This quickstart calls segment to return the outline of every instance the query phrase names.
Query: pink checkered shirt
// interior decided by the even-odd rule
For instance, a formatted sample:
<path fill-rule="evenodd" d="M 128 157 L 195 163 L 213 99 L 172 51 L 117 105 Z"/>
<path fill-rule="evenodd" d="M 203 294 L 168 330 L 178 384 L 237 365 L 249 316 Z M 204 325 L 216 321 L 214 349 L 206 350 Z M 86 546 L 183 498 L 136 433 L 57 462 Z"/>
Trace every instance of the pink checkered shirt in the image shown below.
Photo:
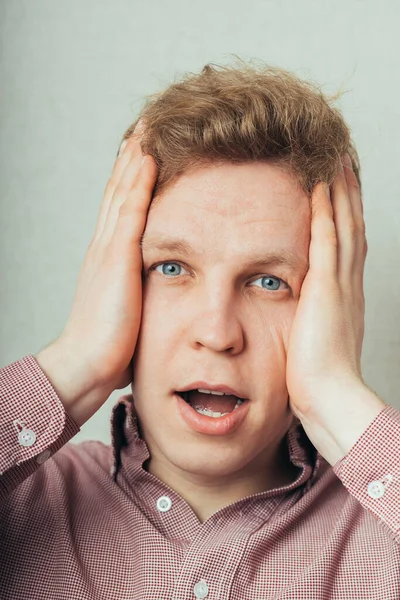
<path fill-rule="evenodd" d="M 96 441 L 73 444 L 67 443 L 79 430 L 31 354 L 0 370 L 0 599 L 15 600 L 140 600 L 262 600 L 266 599 L 325 600 L 400 600 L 400 411 L 387 404 L 343 459 L 332 468 L 311 444 L 297 418 L 286 435 L 291 460 L 302 472 L 292 484 L 247 497 L 221 509 L 201 524 L 187 503 L 174 491 L 141 467 L 149 455 L 145 442 L 139 436 L 130 396 L 123 396 L 114 407 L 111 418 L 112 446 Z"/>

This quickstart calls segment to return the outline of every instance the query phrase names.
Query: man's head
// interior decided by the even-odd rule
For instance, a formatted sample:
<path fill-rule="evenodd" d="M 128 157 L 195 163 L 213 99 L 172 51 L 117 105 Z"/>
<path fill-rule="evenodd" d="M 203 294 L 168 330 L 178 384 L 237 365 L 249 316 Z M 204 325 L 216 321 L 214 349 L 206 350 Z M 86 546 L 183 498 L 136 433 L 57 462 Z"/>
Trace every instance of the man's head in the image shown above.
<path fill-rule="evenodd" d="M 318 181 L 333 181 L 344 153 L 349 152 L 358 172 L 358 160 L 345 123 L 320 92 L 287 73 L 277 70 L 227 69 L 217 70 L 207 66 L 202 73 L 172 86 L 151 101 L 141 114 L 146 124 L 142 150 L 155 156 L 160 173 L 143 238 L 143 307 L 141 327 L 135 354 L 132 391 L 142 433 L 148 444 L 152 459 L 169 471 L 207 479 L 245 478 L 276 466 L 278 471 L 285 465 L 277 460 L 282 452 L 282 440 L 292 421 L 286 385 L 286 356 L 291 326 L 307 269 L 310 237 L 310 193 Z M 239 409 L 243 416 L 231 429 L 219 434 L 216 425 L 192 426 L 181 411 L 185 401 L 176 392 L 199 382 L 229 386 L 247 399 Z M 219 406 L 215 397 L 214 410 Z"/>

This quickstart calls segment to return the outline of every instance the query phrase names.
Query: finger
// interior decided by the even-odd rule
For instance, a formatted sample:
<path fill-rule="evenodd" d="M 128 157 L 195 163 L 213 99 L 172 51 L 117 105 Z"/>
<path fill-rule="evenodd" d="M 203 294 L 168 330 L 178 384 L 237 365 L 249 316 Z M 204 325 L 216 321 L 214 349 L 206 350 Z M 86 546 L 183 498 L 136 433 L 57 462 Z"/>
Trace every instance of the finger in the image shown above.
<path fill-rule="evenodd" d="M 348 192 L 350 200 L 356 232 L 355 254 L 352 277 L 355 288 L 353 292 L 355 299 L 360 305 L 364 306 L 364 274 L 366 258 L 368 249 L 366 237 L 366 230 L 363 212 L 361 192 L 358 182 L 353 170 L 350 157 L 347 154 L 344 160 Z"/>
<path fill-rule="evenodd" d="M 359 271 L 361 266 L 361 273 L 363 276 L 365 261 L 368 249 L 366 234 L 366 228 L 363 211 L 363 205 L 360 187 L 357 179 L 353 170 L 351 160 L 347 154 L 344 160 L 344 167 L 350 201 L 352 208 L 353 217 L 357 234 L 357 238 L 355 262 L 357 266 L 355 270 Z"/>
<path fill-rule="evenodd" d="M 132 192 L 135 194 L 137 189 L 137 183 L 139 183 L 142 164 L 145 157 L 143 156 L 139 141 L 138 141 L 133 152 L 131 160 L 124 172 L 118 185 L 114 193 L 108 212 L 102 236 L 102 243 L 107 244 L 111 241 L 119 216 L 121 206 L 125 203 Z"/>
<path fill-rule="evenodd" d="M 344 290 L 350 290 L 352 283 L 352 278 L 356 252 L 357 234 L 347 184 L 343 164 L 332 185 L 332 203 L 334 220 L 338 242 L 338 278 Z"/>
<path fill-rule="evenodd" d="M 140 142 L 142 138 L 136 138 L 130 160 L 125 169 L 110 201 L 101 237 L 102 243 L 108 244 L 112 237 L 118 217 L 120 207 L 127 199 L 129 194 L 134 187 L 135 182 L 140 171 L 143 158 Z"/>
<path fill-rule="evenodd" d="M 132 158 L 136 143 L 138 139 L 141 139 L 144 129 L 144 125 L 143 120 L 139 120 L 132 136 L 121 143 L 117 157 L 115 161 L 112 174 L 107 184 L 100 209 L 94 237 L 94 241 L 97 241 L 102 235 L 111 203 L 116 189 Z"/>
<path fill-rule="evenodd" d="M 152 194 L 157 178 L 158 171 L 156 163 L 153 157 L 148 154 L 144 159 L 132 189 L 124 203 L 120 206 L 110 246 L 110 260 L 119 263 L 122 257 L 127 258 L 131 252 L 141 254 L 140 241 L 146 226 L 147 217 L 152 198 Z"/>
<path fill-rule="evenodd" d="M 330 199 L 329 187 L 326 183 L 320 182 L 314 189 L 311 200 L 311 207 L 312 211 L 311 222 L 311 239 L 309 253 L 309 269 L 315 273 L 316 277 L 322 281 L 328 279 L 332 280 L 336 279 L 337 273 L 337 241 L 335 225 L 333 219 L 333 211 Z"/>
<path fill-rule="evenodd" d="M 355 187 L 358 191 L 359 196 L 357 203 L 352 203 L 353 213 L 356 223 L 363 222 L 364 209 L 360 186 L 357 178 L 354 171 L 353 166 L 352 160 L 348 153 L 343 158 L 343 163 L 345 171 L 348 187 L 350 183 L 350 185 Z"/>
<path fill-rule="evenodd" d="M 121 143 L 120 153 L 115 162 L 111 176 L 107 183 L 104 193 L 102 202 L 100 207 L 94 235 L 94 240 L 97 240 L 101 235 L 103 229 L 110 203 L 116 187 L 124 171 L 129 163 L 130 162 L 133 150 L 133 139 L 128 139 L 123 148 Z"/>

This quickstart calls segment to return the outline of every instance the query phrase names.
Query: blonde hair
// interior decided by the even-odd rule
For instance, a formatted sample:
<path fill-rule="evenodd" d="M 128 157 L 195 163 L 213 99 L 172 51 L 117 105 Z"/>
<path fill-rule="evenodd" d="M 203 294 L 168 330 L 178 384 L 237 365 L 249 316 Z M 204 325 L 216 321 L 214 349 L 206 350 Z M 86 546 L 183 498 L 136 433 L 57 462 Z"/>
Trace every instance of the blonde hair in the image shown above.
<path fill-rule="evenodd" d="M 321 181 L 331 184 L 340 168 L 341 160 L 345 152 L 350 155 L 355 173 L 361 187 L 359 158 L 350 136 L 350 131 L 341 113 L 332 103 L 339 95 L 330 98 L 324 95 L 316 84 L 304 81 L 288 71 L 263 64 L 256 67 L 239 59 L 239 66 L 224 66 L 208 64 L 197 74 L 190 73 L 161 92 L 148 97 L 139 117 L 125 132 L 123 140 L 132 135 L 139 118 L 144 119 L 145 129 L 142 141 L 142 152 L 154 156 L 159 172 L 153 196 L 158 196 L 179 177 L 196 168 L 219 162 L 243 163 L 251 161 L 264 161 L 285 166 L 297 179 L 309 198 L 315 185 Z"/>

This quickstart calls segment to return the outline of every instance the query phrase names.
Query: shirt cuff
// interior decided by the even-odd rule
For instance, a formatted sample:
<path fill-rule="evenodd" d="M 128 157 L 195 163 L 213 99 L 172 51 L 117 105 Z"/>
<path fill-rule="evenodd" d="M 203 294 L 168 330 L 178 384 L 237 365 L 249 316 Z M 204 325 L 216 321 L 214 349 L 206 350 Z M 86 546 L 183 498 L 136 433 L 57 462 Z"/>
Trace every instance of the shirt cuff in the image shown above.
<path fill-rule="evenodd" d="M 67 413 L 58 395 L 32 355 L 29 355 L 0 370 L 0 492 L 14 487 L 24 479 L 33 473 L 35 469 L 80 431 L 79 427 Z"/>
<path fill-rule="evenodd" d="M 358 500 L 364 508 L 372 513 L 382 522 L 386 524 L 398 542 L 400 542 L 400 411 L 390 405 L 386 405 L 384 409 L 378 414 L 347 454 L 332 467 L 334 472 L 352 496 Z"/>

